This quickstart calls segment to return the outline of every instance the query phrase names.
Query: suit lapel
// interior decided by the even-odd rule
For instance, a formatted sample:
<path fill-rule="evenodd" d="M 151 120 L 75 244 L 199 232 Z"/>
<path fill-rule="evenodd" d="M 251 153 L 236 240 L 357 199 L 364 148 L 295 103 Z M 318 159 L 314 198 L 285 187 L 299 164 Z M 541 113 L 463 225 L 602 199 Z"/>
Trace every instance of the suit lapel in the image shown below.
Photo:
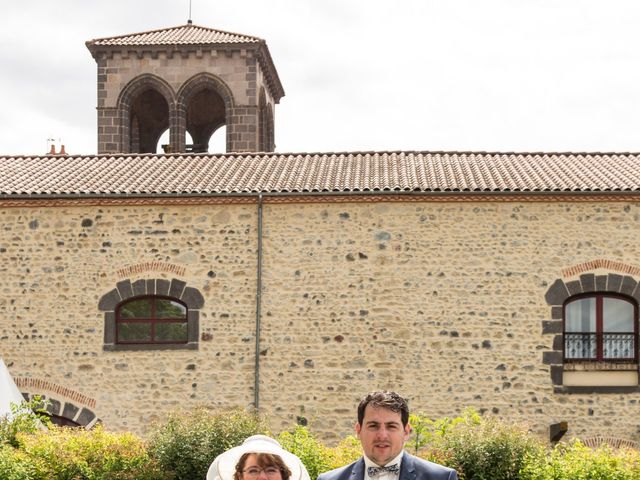
<path fill-rule="evenodd" d="M 349 480 L 364 480 L 364 467 L 365 465 L 364 458 L 360 458 L 354 465 L 351 471 L 351 474 Z"/>
<path fill-rule="evenodd" d="M 403 454 L 399 476 L 399 480 L 415 480 L 416 476 L 415 468 L 412 456 L 404 452 Z"/>

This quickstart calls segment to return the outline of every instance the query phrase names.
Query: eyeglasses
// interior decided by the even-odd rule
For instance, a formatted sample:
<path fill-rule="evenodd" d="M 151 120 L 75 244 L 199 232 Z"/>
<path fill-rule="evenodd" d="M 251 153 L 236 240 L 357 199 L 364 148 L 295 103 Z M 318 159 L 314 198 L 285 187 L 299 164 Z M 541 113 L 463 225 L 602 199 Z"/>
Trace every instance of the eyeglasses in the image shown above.
<path fill-rule="evenodd" d="M 243 469 L 243 473 L 248 477 L 253 479 L 258 478 L 261 472 L 264 472 L 268 478 L 276 478 L 280 474 L 280 470 L 276 467 L 267 467 L 263 469 L 258 467 L 251 467 L 244 470 Z"/>

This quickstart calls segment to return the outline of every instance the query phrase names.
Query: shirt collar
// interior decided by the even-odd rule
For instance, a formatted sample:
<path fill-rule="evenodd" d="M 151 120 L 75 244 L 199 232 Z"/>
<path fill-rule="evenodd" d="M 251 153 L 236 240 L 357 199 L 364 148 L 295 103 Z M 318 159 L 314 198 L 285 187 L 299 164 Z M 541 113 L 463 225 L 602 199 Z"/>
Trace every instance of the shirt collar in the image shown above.
<path fill-rule="evenodd" d="M 400 468 L 402 459 L 404 452 L 405 451 L 401 451 L 398 456 L 397 456 L 382 466 L 391 465 L 397 463 Z M 378 465 L 367 457 L 366 455 L 363 455 L 365 464 L 365 473 L 369 466 L 378 467 L 381 465 Z"/>

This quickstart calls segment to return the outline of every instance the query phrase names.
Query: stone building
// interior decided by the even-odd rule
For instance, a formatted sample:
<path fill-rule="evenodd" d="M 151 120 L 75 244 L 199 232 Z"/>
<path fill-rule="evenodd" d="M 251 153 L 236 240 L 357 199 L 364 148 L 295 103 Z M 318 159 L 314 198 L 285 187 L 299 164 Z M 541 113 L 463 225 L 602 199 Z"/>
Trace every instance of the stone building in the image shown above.
<path fill-rule="evenodd" d="M 98 155 L 0 156 L 0 352 L 24 395 L 42 394 L 52 401 L 50 410 L 60 421 L 92 427 L 99 418 L 109 428 L 145 432 L 150 422 L 178 408 L 256 406 L 270 416 L 275 431 L 306 421 L 329 442 L 351 432 L 357 399 L 370 389 L 393 388 L 408 396 L 413 409 L 434 416 L 455 416 L 468 406 L 505 419 L 527 421 L 543 437 L 567 426 L 569 435 L 636 440 L 639 432 L 638 340 L 640 179 L 638 154 L 418 152 L 274 153 L 273 107 L 284 94 L 264 40 L 187 25 L 176 28 L 87 42 L 98 65 Z M 213 130 L 227 124 L 227 154 L 185 153 L 204 149 Z M 170 129 L 169 154 L 155 154 L 160 132 Z M 186 131 L 194 141 L 187 148 Z"/>
<path fill-rule="evenodd" d="M 155 153 L 158 141 L 165 130 L 170 131 L 170 140 L 166 150 L 172 152 L 206 152 L 209 138 L 221 126 L 227 126 L 226 138 L 227 151 L 239 152 L 274 151 L 274 107 L 285 93 L 265 42 L 259 38 L 200 27 L 190 23 L 178 27 L 89 41 L 87 45 L 97 64 L 98 154 L 125 153 Z M 191 135 L 193 143 L 186 145 L 186 131 Z"/>

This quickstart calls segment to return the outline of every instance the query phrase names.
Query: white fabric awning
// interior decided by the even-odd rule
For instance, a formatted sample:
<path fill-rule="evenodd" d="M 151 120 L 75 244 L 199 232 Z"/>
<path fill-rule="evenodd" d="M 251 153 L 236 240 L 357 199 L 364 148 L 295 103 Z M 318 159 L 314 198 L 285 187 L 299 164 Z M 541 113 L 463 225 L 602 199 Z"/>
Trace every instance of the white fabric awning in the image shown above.
<path fill-rule="evenodd" d="M 0 358 L 0 418 L 12 412 L 10 407 L 11 403 L 21 404 L 24 400 L 24 398 L 15 383 L 2 358 Z"/>

